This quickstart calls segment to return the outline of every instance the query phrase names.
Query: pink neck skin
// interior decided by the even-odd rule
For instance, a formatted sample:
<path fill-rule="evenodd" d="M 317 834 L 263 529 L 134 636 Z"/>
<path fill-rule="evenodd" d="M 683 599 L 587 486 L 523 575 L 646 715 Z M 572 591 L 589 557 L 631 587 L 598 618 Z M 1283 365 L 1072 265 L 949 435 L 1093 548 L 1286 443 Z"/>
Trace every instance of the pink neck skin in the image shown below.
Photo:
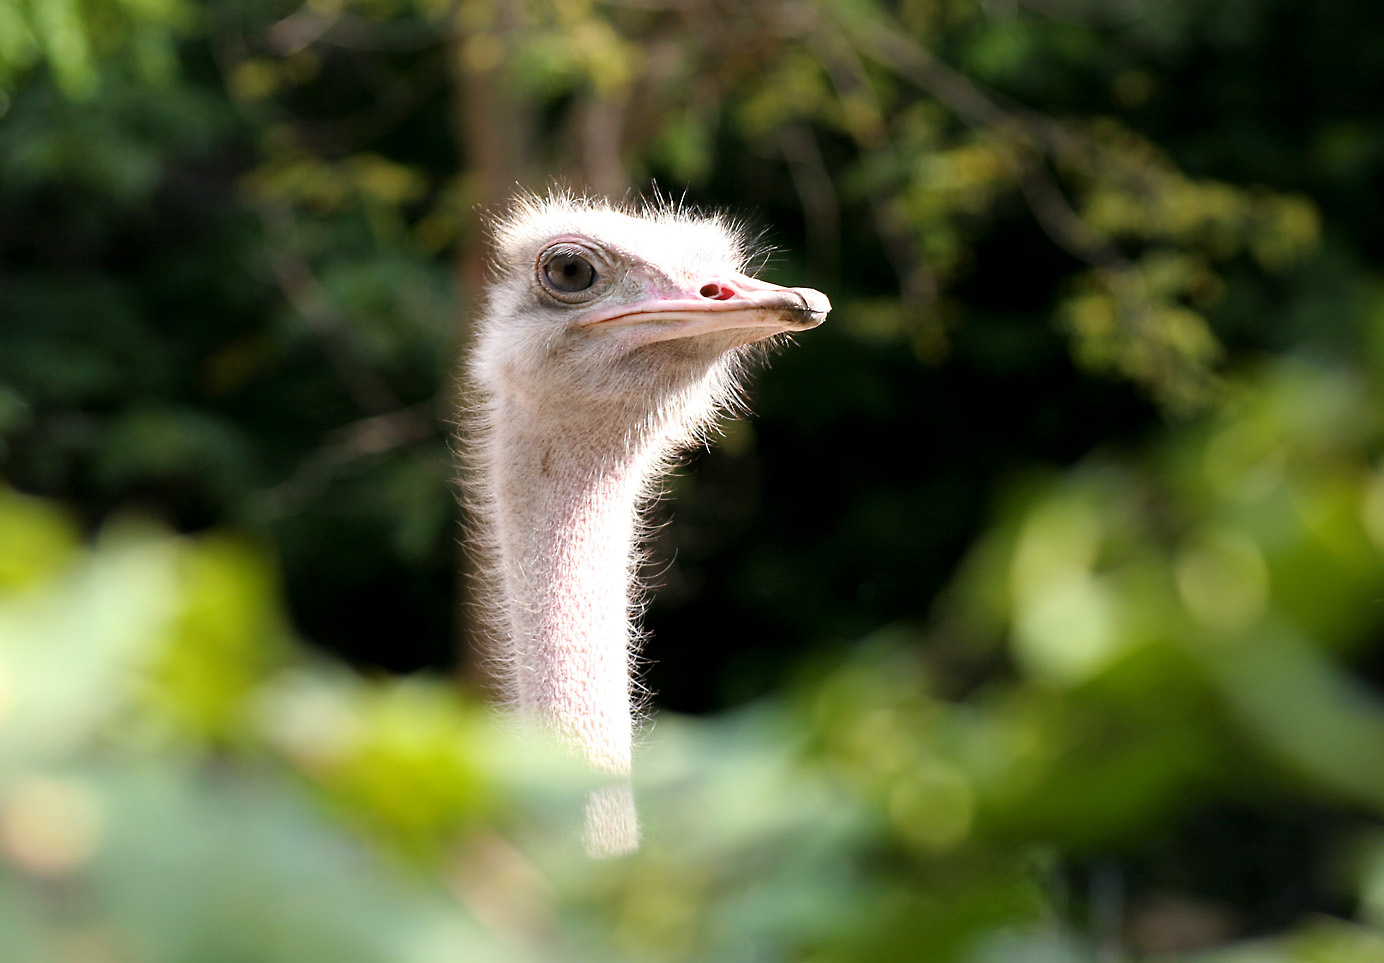
<path fill-rule="evenodd" d="M 630 556 L 635 542 L 636 507 L 644 480 L 638 465 L 613 459 L 593 466 L 588 452 L 574 451 L 558 439 L 497 438 L 513 474 L 498 480 L 505 614 L 513 647 L 515 688 L 519 710 L 551 724 L 600 770 L 618 776 L 629 772 L 631 727 L 628 673 L 630 640 Z M 538 479 L 538 485 L 519 482 Z"/>
<path fill-rule="evenodd" d="M 631 586 L 637 546 L 638 504 L 668 442 L 665 432 L 655 432 L 627 450 L 622 450 L 620 431 L 556 431 L 549 425 L 538 431 L 516 418 L 493 434 L 496 477 L 492 479 L 502 579 L 501 615 L 508 626 L 510 671 L 517 710 L 552 730 L 600 773 L 613 777 L 613 785 L 593 793 L 587 804 L 587 847 L 598 856 L 634 850 L 638 842 L 638 828 L 629 784 L 633 731 L 630 668 L 633 645 Z"/>

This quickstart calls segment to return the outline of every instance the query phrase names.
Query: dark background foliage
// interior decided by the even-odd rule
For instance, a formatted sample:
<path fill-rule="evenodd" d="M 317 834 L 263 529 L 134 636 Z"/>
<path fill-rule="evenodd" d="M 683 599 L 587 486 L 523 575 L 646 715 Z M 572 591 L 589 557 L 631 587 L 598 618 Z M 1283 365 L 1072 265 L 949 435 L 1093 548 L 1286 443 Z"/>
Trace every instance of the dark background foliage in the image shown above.
<path fill-rule="evenodd" d="M 445 894 L 505 957 L 739 958 L 714 933 L 743 920 L 770 959 L 1125 959 L 1165 950 L 1245 952 L 1249 960 L 1377 959 L 1381 882 L 1384 482 L 1379 475 L 1384 155 L 1384 24 L 1366 3 L 1019 0 L 1015 2 L 514 4 L 486 0 L 283 4 L 36 0 L 0 8 L 0 475 L 12 490 L 9 587 L 85 605 L 61 566 L 116 580 L 122 518 L 158 520 L 137 537 L 178 556 L 177 605 L 221 613 L 147 625 L 156 694 L 132 690 L 119 750 L 239 761 L 246 797 L 227 825 L 293 837 L 319 870 L 364 838 L 448 881 L 428 898 L 396 894 L 379 918 L 403 923 Z M 483 270 L 482 212 L 552 182 L 616 196 L 659 190 L 742 216 L 770 248 L 763 276 L 829 292 L 833 317 L 778 354 L 751 387 L 753 413 L 671 479 L 652 553 L 646 677 L 670 744 L 696 763 L 649 762 L 654 813 L 666 807 L 669 845 L 583 891 L 570 863 L 523 848 L 487 794 L 543 811 L 544 790 L 453 747 L 458 733 L 484 746 L 469 633 L 450 427 L 463 393 L 455 377 Z M 101 873 L 141 845 L 119 816 L 143 790 L 87 772 L 110 764 L 108 744 L 65 757 L 14 749 L 39 781 L 0 780 L 0 902 L 35 900 L 25 874 Z M 88 778 L 111 838 L 69 861 L 23 843 L 31 796 L 64 812 L 57 767 Z M 205 959 L 115 903 L 107 918 L 130 959 Z M 324 755 L 260 711 L 270 703 L 294 718 L 331 703 L 356 741 Z M 215 795 L 198 778 L 159 801 L 186 840 Z M 18 643 L 58 631 L 17 602 L 0 624 Z M 689 879 L 752 878 L 770 896 L 741 903 Z M 686 780 L 712 787 L 703 813 L 676 798 Z M 732 804 L 745 810 L 740 843 L 721 843 Z M 554 881 L 542 894 L 515 879 L 536 865 Z M 473 884 L 505 877 L 489 904 Z M 760 786 L 734 766 L 780 773 Z M 606 949 L 574 949 L 593 930 Z M 793 889 L 809 869 L 823 889 Z"/>

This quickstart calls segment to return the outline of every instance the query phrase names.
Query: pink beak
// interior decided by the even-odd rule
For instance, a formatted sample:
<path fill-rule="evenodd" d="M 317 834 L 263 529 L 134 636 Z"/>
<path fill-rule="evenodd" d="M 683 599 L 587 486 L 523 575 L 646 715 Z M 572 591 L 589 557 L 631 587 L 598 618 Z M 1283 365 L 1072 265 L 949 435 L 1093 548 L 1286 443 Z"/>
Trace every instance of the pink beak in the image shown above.
<path fill-rule="evenodd" d="M 739 274 L 726 274 L 702 279 L 669 297 L 656 297 L 632 304 L 617 305 L 596 310 L 577 320 L 576 326 L 582 328 L 614 328 L 640 325 L 640 340 L 646 342 L 678 339 L 717 331 L 745 329 L 756 333 L 749 340 L 756 340 L 783 331 L 806 330 L 823 323 L 831 307 L 828 297 L 815 289 L 784 287 Z"/>

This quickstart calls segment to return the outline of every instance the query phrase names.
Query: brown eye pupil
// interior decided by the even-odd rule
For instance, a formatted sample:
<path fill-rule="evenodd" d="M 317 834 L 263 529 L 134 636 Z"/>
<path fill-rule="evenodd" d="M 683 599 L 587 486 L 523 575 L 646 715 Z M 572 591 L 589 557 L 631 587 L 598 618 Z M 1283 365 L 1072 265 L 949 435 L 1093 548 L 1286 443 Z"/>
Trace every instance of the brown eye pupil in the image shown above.
<path fill-rule="evenodd" d="M 579 254 L 568 252 L 558 252 L 548 259 L 543 269 L 546 280 L 558 291 L 566 293 L 573 293 L 589 289 L 596 281 L 596 272 L 589 260 Z"/>

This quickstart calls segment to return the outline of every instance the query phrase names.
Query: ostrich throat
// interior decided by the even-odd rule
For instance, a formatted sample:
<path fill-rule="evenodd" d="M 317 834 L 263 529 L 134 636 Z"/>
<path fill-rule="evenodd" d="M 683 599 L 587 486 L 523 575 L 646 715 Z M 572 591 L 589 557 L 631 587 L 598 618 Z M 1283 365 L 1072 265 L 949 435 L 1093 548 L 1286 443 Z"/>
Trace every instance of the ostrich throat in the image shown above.
<path fill-rule="evenodd" d="M 504 612 L 514 650 L 514 695 L 518 709 L 545 721 L 563 738 L 577 744 L 595 768 L 615 777 L 630 772 L 633 723 L 630 694 L 632 657 L 636 636 L 631 617 L 636 607 L 635 572 L 639 559 L 640 508 L 668 453 L 679 446 L 672 419 L 631 419 L 609 406 L 603 410 L 586 410 L 558 422 L 529 410 L 514 417 L 492 437 L 496 456 L 494 485 L 504 593 Z"/>

